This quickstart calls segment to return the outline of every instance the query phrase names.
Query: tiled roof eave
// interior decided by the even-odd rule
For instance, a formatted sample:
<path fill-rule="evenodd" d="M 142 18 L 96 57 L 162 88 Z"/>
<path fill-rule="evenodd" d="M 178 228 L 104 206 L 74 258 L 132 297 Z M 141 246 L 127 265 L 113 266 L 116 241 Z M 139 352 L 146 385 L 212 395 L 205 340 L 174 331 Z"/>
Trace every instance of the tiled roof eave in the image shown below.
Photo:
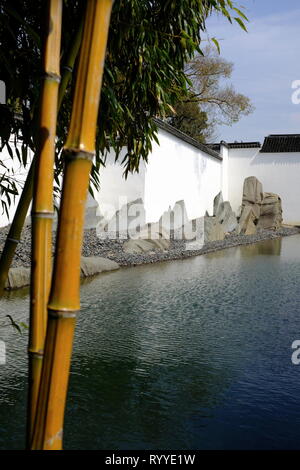
<path fill-rule="evenodd" d="M 261 153 L 300 153 L 300 134 L 287 134 L 285 135 L 270 135 L 265 138 L 264 143 L 261 150 Z"/>

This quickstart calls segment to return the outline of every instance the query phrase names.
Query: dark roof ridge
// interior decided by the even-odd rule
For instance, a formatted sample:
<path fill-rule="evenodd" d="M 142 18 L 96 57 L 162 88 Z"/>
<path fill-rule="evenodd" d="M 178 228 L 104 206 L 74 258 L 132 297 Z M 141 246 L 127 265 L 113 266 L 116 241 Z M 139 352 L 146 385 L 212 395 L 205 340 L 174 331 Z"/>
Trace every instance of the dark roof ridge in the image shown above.
<path fill-rule="evenodd" d="M 208 145 L 212 148 L 220 148 L 221 145 L 223 145 L 228 148 L 259 148 L 261 147 L 261 143 L 257 141 L 249 142 L 230 142 L 220 141 L 220 143 L 218 143 L 206 144 Z"/>
<path fill-rule="evenodd" d="M 294 152 L 300 153 L 300 134 L 272 134 L 264 138 L 264 143 L 260 151 L 262 153 L 289 153 Z"/>
<path fill-rule="evenodd" d="M 266 137 L 300 137 L 300 133 L 296 134 L 298 133 L 293 133 L 291 134 L 270 134 Z"/>

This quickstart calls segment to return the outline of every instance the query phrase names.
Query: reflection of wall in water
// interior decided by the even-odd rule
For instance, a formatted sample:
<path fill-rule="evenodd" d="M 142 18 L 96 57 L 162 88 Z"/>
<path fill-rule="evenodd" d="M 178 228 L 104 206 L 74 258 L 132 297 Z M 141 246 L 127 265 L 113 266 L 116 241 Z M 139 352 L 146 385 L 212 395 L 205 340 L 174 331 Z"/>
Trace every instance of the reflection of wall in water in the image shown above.
<path fill-rule="evenodd" d="M 273 255 L 280 256 L 281 252 L 282 238 L 271 240 L 267 240 L 260 242 L 247 245 L 240 245 L 240 246 L 217 250 L 207 254 L 203 255 L 206 260 L 212 260 L 218 258 L 244 258 L 251 257 L 258 255 Z"/>
<path fill-rule="evenodd" d="M 252 257 L 258 255 L 273 255 L 280 256 L 281 252 L 282 238 L 277 239 L 264 241 L 254 244 L 240 247 L 240 254 L 242 258 Z"/>

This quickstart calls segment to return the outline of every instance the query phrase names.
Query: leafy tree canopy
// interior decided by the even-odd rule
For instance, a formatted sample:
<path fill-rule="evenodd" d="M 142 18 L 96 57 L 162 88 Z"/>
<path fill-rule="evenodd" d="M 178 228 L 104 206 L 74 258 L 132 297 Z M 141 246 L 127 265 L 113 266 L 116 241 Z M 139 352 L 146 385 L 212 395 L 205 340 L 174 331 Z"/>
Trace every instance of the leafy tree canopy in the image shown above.
<path fill-rule="evenodd" d="M 174 105 L 175 114 L 173 113 L 167 120 L 171 125 L 198 141 L 204 143 L 210 139 L 212 130 L 209 122 L 207 113 L 201 110 L 197 102 L 192 101 L 179 101 Z"/>
<path fill-rule="evenodd" d="M 187 65 L 185 72 L 191 83 L 188 87 L 188 93 L 183 95 L 175 106 L 176 115 L 171 115 L 169 118 L 170 123 L 182 131 L 187 133 L 196 139 L 202 142 L 207 141 L 211 141 L 214 137 L 216 126 L 221 124 L 230 125 L 238 121 L 243 116 L 247 115 L 254 110 L 249 98 L 242 94 L 235 91 L 232 85 L 228 81 L 232 74 L 233 68 L 233 64 L 220 57 L 215 48 L 207 46 L 203 51 L 203 55 L 197 54 Z"/>
<path fill-rule="evenodd" d="M 104 158 L 105 151 L 113 147 L 118 159 L 122 146 L 127 145 L 127 152 L 123 161 L 125 173 L 138 171 L 140 159 L 147 160 L 147 156 L 152 147 L 152 140 L 156 139 L 157 128 L 152 120 L 153 116 L 166 117 L 179 98 L 189 93 L 192 82 L 185 70 L 185 64 L 193 59 L 195 53 L 201 54 L 200 45 L 201 37 L 205 29 L 205 21 L 210 12 L 217 11 L 244 27 L 245 15 L 229 0 L 115 0 L 113 8 L 103 83 L 96 147 L 96 162 L 93 170 L 94 184 L 98 185 L 98 169 Z M 7 105 L 0 105 L 0 127 L 1 149 L 6 145 L 13 159 L 17 157 L 23 165 L 27 164 L 28 148 L 36 149 L 36 132 L 42 68 L 41 59 L 41 48 L 44 29 L 42 23 L 44 0 L 0 0 L 0 77 L 7 85 Z M 61 73 L 69 49 L 84 15 L 85 0 L 64 0 L 63 27 L 61 57 Z M 71 100 L 74 83 L 73 79 L 65 94 L 58 121 L 57 157 L 60 153 L 66 136 L 70 117 Z M 19 135 L 22 140 L 21 152 L 9 140 L 12 135 Z"/>

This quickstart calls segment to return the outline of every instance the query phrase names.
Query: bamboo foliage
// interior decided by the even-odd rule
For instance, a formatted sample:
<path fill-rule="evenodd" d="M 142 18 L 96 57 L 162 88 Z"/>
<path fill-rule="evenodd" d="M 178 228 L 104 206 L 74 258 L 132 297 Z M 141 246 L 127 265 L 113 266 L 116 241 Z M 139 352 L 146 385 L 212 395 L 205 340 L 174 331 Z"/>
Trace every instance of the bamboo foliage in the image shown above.
<path fill-rule="evenodd" d="M 84 213 L 90 173 L 95 149 L 96 126 L 106 47 L 111 12 L 113 0 L 88 0 L 85 22 L 70 128 L 64 151 L 66 161 L 59 220 L 56 251 L 51 291 L 48 309 L 48 322 L 42 374 L 32 446 L 33 449 L 58 450 L 62 448 L 62 441 L 64 413 L 76 316 L 80 307 L 79 291 L 80 283 L 80 258 L 83 233 Z"/>
<path fill-rule="evenodd" d="M 8 278 L 8 272 L 11 266 L 17 246 L 20 241 L 21 234 L 32 198 L 34 167 L 34 162 L 32 162 L 28 173 L 26 179 L 18 205 L 4 245 L 0 260 L 0 296 L 2 295 L 5 287 L 5 284 Z"/>
<path fill-rule="evenodd" d="M 32 433 L 39 387 L 46 330 L 47 316 L 47 306 L 50 286 L 51 272 L 52 237 L 53 201 L 53 188 L 57 108 L 58 94 L 60 78 L 60 56 L 62 9 L 62 0 L 47 0 L 47 18 L 48 22 L 43 56 L 44 78 L 41 98 L 39 132 L 39 147 L 38 156 L 35 167 L 35 172 L 32 212 L 32 250 L 30 308 L 29 358 L 29 387 L 28 410 L 28 437 Z"/>
<path fill-rule="evenodd" d="M 38 154 L 36 153 L 33 158 L 19 201 L 9 232 L 7 236 L 0 260 L 0 297 L 4 289 L 6 281 L 8 277 L 8 272 L 11 266 L 17 246 L 20 241 L 22 231 L 32 198 L 33 189 L 34 171 L 35 164 Z M 67 55 L 66 61 L 62 66 L 62 79 L 59 87 L 58 102 L 58 113 L 59 111 L 64 99 L 66 89 L 72 77 L 73 69 L 80 47 L 82 36 L 83 21 L 79 27 L 73 42 Z"/>
<path fill-rule="evenodd" d="M 66 61 L 62 66 L 62 77 L 59 90 L 58 103 L 58 110 L 60 110 L 65 94 L 68 85 L 71 79 L 75 62 L 79 52 L 82 38 L 83 24 L 83 19 L 78 28 L 73 42 L 67 55 Z"/>

